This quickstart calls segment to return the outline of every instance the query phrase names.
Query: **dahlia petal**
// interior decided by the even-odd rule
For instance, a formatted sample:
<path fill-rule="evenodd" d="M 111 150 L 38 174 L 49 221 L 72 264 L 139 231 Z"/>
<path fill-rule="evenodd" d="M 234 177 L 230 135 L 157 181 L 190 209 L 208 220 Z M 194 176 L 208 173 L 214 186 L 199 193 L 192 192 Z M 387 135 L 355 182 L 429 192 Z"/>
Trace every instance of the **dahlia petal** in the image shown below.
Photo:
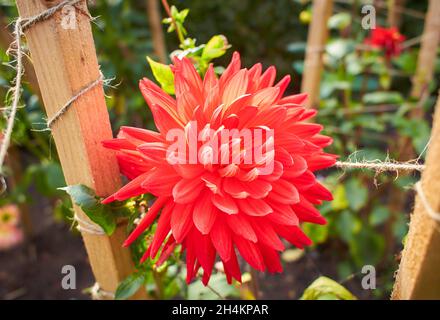
<path fill-rule="evenodd" d="M 160 142 L 147 142 L 138 146 L 137 148 L 149 161 L 160 162 L 165 160 L 168 146 L 167 144 Z"/>
<path fill-rule="evenodd" d="M 237 281 L 241 283 L 241 273 L 236 254 L 234 249 L 232 245 L 231 248 L 230 259 L 226 261 L 222 261 L 224 268 L 224 270 L 228 280 L 228 282 L 230 285 L 232 281 L 231 277 L 235 278 Z"/>
<path fill-rule="evenodd" d="M 317 145 L 322 148 L 326 147 L 332 144 L 333 140 L 332 138 L 324 135 L 322 135 L 318 134 L 310 138 L 310 140 L 313 144 Z"/>
<path fill-rule="evenodd" d="M 326 154 L 321 154 L 323 155 L 318 155 L 314 156 L 309 159 L 308 160 L 308 164 L 309 170 L 314 171 L 322 169 L 333 166 L 334 165 L 336 161 L 336 157 L 332 155 Z"/>
<path fill-rule="evenodd" d="M 125 137 L 130 137 L 146 142 L 160 142 L 164 140 L 160 134 L 160 133 L 153 131 L 145 129 L 133 127 L 125 126 L 121 126 L 119 134 L 121 134 Z"/>
<path fill-rule="evenodd" d="M 243 258 L 255 269 L 260 271 L 264 271 L 265 269 L 264 261 L 260 251 L 257 245 L 250 241 L 243 238 L 239 236 L 233 236 L 233 240 L 236 245 L 238 250 Z"/>
<path fill-rule="evenodd" d="M 333 199 L 333 197 L 330 191 L 321 184 L 318 181 L 316 184 L 307 190 L 307 196 L 309 196 L 320 199 L 321 200 L 332 201 Z"/>
<path fill-rule="evenodd" d="M 287 150 L 281 147 L 277 147 L 275 151 L 275 159 L 283 164 L 284 167 L 292 166 L 294 163 L 292 156 Z"/>
<path fill-rule="evenodd" d="M 173 252 L 175 247 L 176 247 L 176 242 L 173 236 L 171 234 L 170 236 L 165 244 L 162 249 L 162 251 L 156 264 L 157 267 L 161 266 L 169 257 Z"/>
<path fill-rule="evenodd" d="M 209 172 L 205 172 L 207 173 L 203 174 L 202 179 L 205 183 L 206 187 L 211 190 L 214 194 L 222 194 L 221 190 L 221 186 L 222 180 L 220 176 L 216 174 Z"/>
<path fill-rule="evenodd" d="M 301 138 L 309 138 L 319 133 L 323 128 L 323 126 L 319 124 L 311 123 L 297 123 L 295 124 L 289 128 L 289 132 L 290 132 L 296 135 Z"/>
<path fill-rule="evenodd" d="M 270 200 L 269 203 L 272 208 L 274 212 L 273 213 L 268 215 L 267 218 L 273 222 L 277 224 L 293 226 L 294 225 L 299 225 L 299 220 L 295 213 L 290 205 L 279 203 L 275 201 Z"/>
<path fill-rule="evenodd" d="M 167 94 L 158 86 L 148 79 L 144 77 L 139 83 L 139 87 L 142 94 L 145 100 L 151 108 L 152 105 L 159 105 L 163 108 L 170 112 L 177 112 L 176 101 Z"/>
<path fill-rule="evenodd" d="M 257 63 L 249 69 L 248 74 L 249 79 L 248 88 L 247 92 L 254 92 L 258 90 L 258 88 L 262 71 L 262 65 L 261 63 Z"/>
<path fill-rule="evenodd" d="M 233 232 L 238 235 L 243 237 L 244 238 L 253 242 L 257 242 L 257 237 L 253 228 L 245 216 L 241 214 L 236 214 L 238 215 L 231 215 L 226 218 L 228 225 Z"/>
<path fill-rule="evenodd" d="M 176 204 L 174 208 L 172 213 L 170 222 L 172 233 L 177 243 L 181 243 L 187 235 L 190 230 L 192 225 L 193 203 L 188 204 Z"/>
<path fill-rule="evenodd" d="M 151 249 L 150 258 L 153 259 L 155 258 L 158 252 L 164 241 L 171 229 L 170 224 L 171 214 L 173 210 L 174 204 L 167 203 L 163 209 L 159 218 L 158 222 L 151 245 Z"/>
<path fill-rule="evenodd" d="M 284 168 L 283 175 L 284 178 L 295 178 L 300 176 L 306 172 L 308 167 L 307 168 L 308 163 L 307 162 L 303 157 L 296 155 L 292 155 L 293 163 L 293 165 Z"/>
<path fill-rule="evenodd" d="M 301 175 L 295 178 L 290 178 L 289 181 L 294 184 L 297 189 L 301 191 L 306 190 L 313 186 L 316 182 L 316 178 L 314 174 L 311 171 L 307 170 Z"/>
<path fill-rule="evenodd" d="M 169 199 L 168 197 L 159 197 L 149 209 L 144 217 L 137 226 L 131 233 L 125 241 L 123 245 L 125 247 L 129 246 L 133 242 L 151 225 L 157 216 L 161 208 L 166 205 Z"/>
<path fill-rule="evenodd" d="M 193 212 L 193 220 L 195 225 L 200 232 L 204 235 L 209 233 L 215 221 L 217 216 L 218 210 L 212 203 L 211 199 L 211 195 L 207 192 L 201 194 L 199 200 L 195 204 Z"/>
<path fill-rule="evenodd" d="M 293 204 L 299 202 L 299 194 L 297 188 L 291 183 L 283 179 L 279 179 L 279 180 L 272 182 L 272 191 L 270 192 L 268 197 L 272 200 L 277 201 L 284 204 Z"/>
<path fill-rule="evenodd" d="M 308 94 L 306 93 L 299 93 L 301 94 L 292 95 L 284 97 L 280 99 L 280 103 L 290 103 L 300 105 L 304 103 L 307 99 L 308 98 Z"/>
<path fill-rule="evenodd" d="M 235 100 L 246 93 L 247 88 L 248 84 L 248 75 L 246 69 L 242 69 L 232 76 L 232 77 L 225 86 L 222 97 L 222 101 L 226 107 L 228 106 Z"/>
<path fill-rule="evenodd" d="M 149 171 L 150 174 L 147 179 L 141 182 L 141 187 L 147 191 L 157 196 L 171 196 L 173 188 L 181 179 L 173 169 L 169 167 L 155 167 Z"/>
<path fill-rule="evenodd" d="M 232 239 L 231 234 L 232 234 L 223 218 L 219 218 L 222 216 L 219 216 L 214 224 L 210 233 L 211 240 L 220 257 L 223 261 L 228 261 L 231 257 Z"/>
<path fill-rule="evenodd" d="M 258 244 L 262 243 L 278 251 L 284 251 L 284 246 L 271 224 L 267 219 L 263 218 L 256 220 L 257 219 L 252 220 L 252 224 L 255 231 L 257 235 Z"/>
<path fill-rule="evenodd" d="M 267 107 L 274 104 L 276 101 L 278 97 L 280 90 L 280 88 L 274 87 L 270 87 L 259 90 L 252 97 L 251 104 L 257 106 L 261 107 L 259 108 Z"/>
<path fill-rule="evenodd" d="M 268 272 L 273 273 L 281 273 L 283 270 L 278 252 L 270 247 L 264 244 L 259 244 L 259 248 L 264 260 L 264 262 L 267 268 Z"/>
<path fill-rule="evenodd" d="M 248 125 L 249 122 L 256 116 L 258 112 L 258 108 L 254 106 L 246 106 L 237 112 L 237 117 L 239 118 L 239 122 L 238 129 L 241 129 Z"/>
<path fill-rule="evenodd" d="M 194 179 L 202 175 L 205 171 L 204 167 L 202 165 L 198 164 L 177 164 L 173 166 L 177 173 L 184 179 Z"/>
<path fill-rule="evenodd" d="M 222 195 L 217 194 L 213 194 L 212 201 L 215 206 L 220 210 L 225 213 L 229 214 L 229 215 L 238 213 L 238 208 L 233 198 L 230 196 L 226 194 Z"/>
<path fill-rule="evenodd" d="M 274 106 L 276 107 L 268 107 L 262 110 L 257 115 L 253 120 L 249 121 L 248 126 L 270 125 L 271 128 L 276 128 L 283 122 L 286 115 L 286 108 L 278 106 Z"/>
<path fill-rule="evenodd" d="M 213 64 L 211 63 L 210 63 L 206 72 L 205 75 L 203 82 L 204 92 L 204 96 L 207 97 L 212 89 L 218 84 L 218 80 L 214 70 Z"/>
<path fill-rule="evenodd" d="M 304 248 L 304 246 L 308 246 L 312 244 L 312 242 L 304 233 L 298 226 L 284 226 L 278 225 L 274 227 L 279 235 L 280 235 L 284 238 L 289 242 L 299 248 Z"/>
<path fill-rule="evenodd" d="M 225 85 L 235 73 L 239 71 L 241 66 L 240 56 L 238 52 L 234 51 L 232 58 L 230 63 L 222 74 L 219 80 L 219 84 L 223 89 Z"/>
<path fill-rule="evenodd" d="M 237 202 L 239 207 L 242 212 L 250 216 L 264 216 L 269 214 L 273 212 L 272 208 L 263 200 L 259 199 L 246 198 L 248 199 L 237 199 Z"/>
<path fill-rule="evenodd" d="M 281 98 L 288 86 L 291 80 L 291 79 L 290 75 L 287 75 L 281 79 L 275 86 L 280 88 L 280 90 L 278 98 Z"/>
<path fill-rule="evenodd" d="M 295 213 L 301 221 L 314 223 L 323 225 L 327 223 L 326 219 L 320 214 L 319 210 L 318 210 L 307 200 L 304 197 L 300 196 L 300 202 L 296 204 L 292 205 L 292 207 Z"/>
<path fill-rule="evenodd" d="M 179 128 L 181 128 L 181 130 L 184 126 L 181 120 L 167 112 L 167 111 L 159 106 L 160 105 L 153 104 L 150 108 L 152 112 L 155 124 L 158 129 L 162 134 L 166 134 L 169 130 Z"/>
<path fill-rule="evenodd" d="M 201 179 L 195 178 L 193 179 L 182 179 L 173 187 L 172 192 L 173 197 L 175 202 L 183 204 L 192 202 L 198 197 L 200 193 L 204 188 L 205 184 Z"/>
<path fill-rule="evenodd" d="M 216 252 L 214 247 L 209 236 L 210 235 L 205 235 L 201 234 L 195 227 L 192 231 L 193 236 L 192 237 L 192 242 L 193 248 L 195 252 L 197 260 L 203 268 L 204 272 L 202 280 L 203 284 L 207 285 L 214 265 Z"/>
<path fill-rule="evenodd" d="M 134 197 L 144 193 L 146 193 L 146 189 L 141 186 L 142 182 L 149 178 L 150 177 L 152 173 L 151 172 L 147 172 L 143 174 L 134 179 L 124 186 L 119 190 L 109 197 L 108 197 L 102 201 L 103 204 L 107 204 L 116 200 L 122 201 L 131 197 Z"/>
<path fill-rule="evenodd" d="M 272 87 L 274 83 L 276 76 L 276 70 L 274 66 L 270 66 L 262 75 L 260 78 L 259 84 L 259 88 L 260 90 L 265 88 Z"/>
<path fill-rule="evenodd" d="M 116 139 L 105 140 L 101 142 L 103 146 L 104 147 L 109 149 L 118 150 L 128 149 L 129 150 L 136 150 L 136 145 L 135 145 L 126 139 L 122 138 L 114 138 Z"/>

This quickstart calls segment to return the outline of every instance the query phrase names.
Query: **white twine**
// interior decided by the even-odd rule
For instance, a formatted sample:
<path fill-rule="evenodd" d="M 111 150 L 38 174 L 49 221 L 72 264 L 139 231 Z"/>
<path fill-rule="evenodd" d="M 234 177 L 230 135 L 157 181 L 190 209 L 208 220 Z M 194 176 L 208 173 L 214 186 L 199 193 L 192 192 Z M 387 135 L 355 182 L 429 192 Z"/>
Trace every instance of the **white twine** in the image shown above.
<path fill-rule="evenodd" d="M 438 222 L 440 222 L 440 213 L 435 211 L 431 206 L 425 194 L 421 185 L 420 181 L 416 183 L 414 187 L 419 197 L 426 212 L 430 217 Z"/>
<path fill-rule="evenodd" d="M 103 83 L 104 82 L 104 78 L 102 73 L 100 73 L 100 77 L 86 86 L 84 87 L 76 94 L 65 103 L 47 122 L 47 128 L 51 128 L 55 122 L 61 118 L 69 109 L 72 104 L 80 97 L 98 85 Z"/>
<path fill-rule="evenodd" d="M 74 217 L 74 219 L 77 223 L 76 229 L 80 232 L 83 233 L 88 233 L 94 235 L 101 236 L 106 235 L 106 234 L 102 228 L 98 225 L 92 222 L 83 219 L 78 215 L 75 212 Z"/>
<path fill-rule="evenodd" d="M 404 162 L 402 163 L 390 161 L 388 162 L 384 162 L 377 160 L 373 161 L 356 161 L 352 162 L 336 161 L 335 166 L 339 168 L 350 169 L 368 169 L 373 170 L 377 172 L 382 172 L 389 171 L 393 172 L 406 171 L 417 171 L 422 172 L 425 168 L 425 166 L 421 164 L 415 163 Z"/>
<path fill-rule="evenodd" d="M 101 288 L 98 282 L 94 282 L 96 283 L 91 287 L 90 292 L 93 300 L 100 300 L 109 299 L 113 299 L 115 298 L 115 294 L 112 292 L 101 289 Z"/>

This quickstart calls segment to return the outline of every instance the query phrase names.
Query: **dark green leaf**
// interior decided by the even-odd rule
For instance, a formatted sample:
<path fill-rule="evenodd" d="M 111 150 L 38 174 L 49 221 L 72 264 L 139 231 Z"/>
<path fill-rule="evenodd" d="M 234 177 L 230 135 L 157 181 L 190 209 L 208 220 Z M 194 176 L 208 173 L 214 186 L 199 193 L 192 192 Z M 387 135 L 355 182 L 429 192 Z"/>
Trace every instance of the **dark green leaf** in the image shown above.
<path fill-rule="evenodd" d="M 129 276 L 120 283 L 116 291 L 115 295 L 115 299 L 120 300 L 128 299 L 129 298 L 137 292 L 143 284 L 144 282 L 144 276 L 143 274 L 139 272 L 140 273 L 134 273 Z"/>
<path fill-rule="evenodd" d="M 110 206 L 104 205 L 101 202 L 100 198 L 95 195 L 94 191 L 86 186 L 82 185 L 74 185 L 59 189 L 66 191 L 71 197 L 74 203 L 81 207 L 84 212 L 92 221 L 100 226 L 104 231 L 107 235 L 111 235 L 116 228 L 116 217 L 112 211 Z"/>

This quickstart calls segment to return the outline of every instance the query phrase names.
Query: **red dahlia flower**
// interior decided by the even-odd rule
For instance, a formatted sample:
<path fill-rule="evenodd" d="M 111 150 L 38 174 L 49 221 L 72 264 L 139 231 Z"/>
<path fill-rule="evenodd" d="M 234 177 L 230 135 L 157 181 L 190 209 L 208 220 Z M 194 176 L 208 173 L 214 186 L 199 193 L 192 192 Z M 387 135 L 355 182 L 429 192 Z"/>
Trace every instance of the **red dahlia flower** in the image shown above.
<path fill-rule="evenodd" d="M 331 144 L 332 138 L 319 134 L 323 126 L 304 121 L 316 115 L 315 110 L 306 110 L 302 105 L 307 96 L 303 94 L 282 97 L 291 79 L 287 76 L 274 86 L 276 71 L 272 66 L 263 73 L 261 63 L 249 69 L 241 69 L 239 53 L 234 53 L 231 63 L 218 80 L 211 65 L 202 81 L 189 59 L 175 59 L 172 68 L 175 79 L 175 99 L 165 93 L 162 89 L 146 78 L 140 81 L 140 89 L 151 110 L 159 132 L 122 126 L 117 139 L 104 142 L 104 146 L 116 150 L 121 170 L 131 181 L 103 202 L 122 200 L 145 193 L 152 193 L 157 199 L 124 244 L 129 245 L 159 217 L 154 237 L 142 259 L 155 258 L 161 249 L 158 265 L 168 258 L 178 243 L 186 253 L 187 277 L 189 283 L 201 266 L 203 270 L 203 284 L 208 284 L 217 253 L 221 259 L 229 284 L 233 278 L 241 282 L 241 274 L 237 258 L 237 252 L 254 268 L 261 271 L 282 272 L 279 254 L 285 248 L 280 236 L 301 249 L 312 242 L 300 229 L 300 222 L 326 224 L 325 220 L 314 206 L 332 198 L 332 194 L 318 182 L 313 172 L 333 165 L 336 157 L 323 151 L 323 147 Z M 183 133 L 179 150 L 170 138 L 180 132 Z M 241 133 L 220 141 L 220 136 L 235 129 Z"/>
<path fill-rule="evenodd" d="M 402 49 L 401 44 L 407 39 L 403 35 L 399 33 L 398 29 L 394 27 L 388 29 L 386 28 L 378 27 L 372 30 L 371 36 L 365 40 L 365 43 L 375 47 L 383 49 L 387 58 L 391 58 L 391 57 L 400 55 Z"/>

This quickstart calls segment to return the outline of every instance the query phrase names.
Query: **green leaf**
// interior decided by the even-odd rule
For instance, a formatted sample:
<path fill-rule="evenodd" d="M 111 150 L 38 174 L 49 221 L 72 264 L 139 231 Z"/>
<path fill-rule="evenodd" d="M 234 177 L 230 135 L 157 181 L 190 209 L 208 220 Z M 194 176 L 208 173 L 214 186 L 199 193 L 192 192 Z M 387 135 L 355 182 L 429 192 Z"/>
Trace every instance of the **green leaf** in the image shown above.
<path fill-rule="evenodd" d="M 383 256 L 385 248 L 385 241 L 382 235 L 377 233 L 375 230 L 365 225 L 356 236 L 350 241 L 349 245 L 351 254 L 357 266 L 360 267 L 367 264 L 375 265 L 380 262 Z"/>
<path fill-rule="evenodd" d="M 215 35 L 207 42 L 203 50 L 202 55 L 202 59 L 210 61 L 211 60 L 219 57 L 225 54 L 227 49 L 230 47 L 229 45 L 226 37 L 222 35 Z"/>
<path fill-rule="evenodd" d="M 334 15 L 329 18 L 328 23 L 328 28 L 341 30 L 347 28 L 351 23 L 351 15 L 345 12 L 341 12 Z"/>
<path fill-rule="evenodd" d="M 341 285 L 335 281 L 327 277 L 321 276 L 312 283 L 304 292 L 300 299 L 303 300 L 356 300 L 357 298 L 349 291 Z"/>
<path fill-rule="evenodd" d="M 116 228 L 116 220 L 115 216 L 112 211 L 110 206 L 103 205 L 100 200 L 100 198 L 95 195 L 94 191 L 86 186 L 82 185 L 73 185 L 59 189 L 65 191 L 71 196 L 74 203 L 81 207 L 84 212 L 92 221 L 100 226 L 104 231 L 107 235 L 111 235 Z"/>
<path fill-rule="evenodd" d="M 390 215 L 389 209 L 383 206 L 376 206 L 372 211 L 369 217 L 369 222 L 371 226 L 377 226 L 382 224 L 386 221 L 387 221 Z"/>
<path fill-rule="evenodd" d="M 355 234 L 359 232 L 362 226 L 361 223 L 357 217 L 352 213 L 346 210 L 347 211 L 343 211 L 336 221 L 336 228 L 340 236 L 344 241 L 348 242 L 352 240 L 354 238 Z"/>
<path fill-rule="evenodd" d="M 234 286 L 228 284 L 224 275 L 225 274 L 217 273 L 212 275 L 210 279 L 209 287 L 204 286 L 201 281 L 196 281 L 188 285 L 188 300 L 217 300 L 222 298 L 233 297 L 239 297 L 240 295 L 239 290 Z M 221 297 L 218 296 L 220 293 Z M 212 290 L 214 288 L 215 292 Z"/>
<path fill-rule="evenodd" d="M 151 69 L 155 78 L 159 83 L 164 91 L 169 94 L 174 94 L 175 90 L 174 89 L 174 75 L 169 65 L 167 65 L 157 62 L 153 60 L 149 57 L 147 55 L 147 60 L 150 65 Z"/>
<path fill-rule="evenodd" d="M 339 184 L 341 185 L 338 185 L 333 193 L 333 197 L 334 197 L 333 201 L 331 203 L 332 208 L 335 210 L 342 210 L 348 208 L 349 204 L 346 195 L 346 190 L 344 184 Z"/>
<path fill-rule="evenodd" d="M 306 223 L 308 224 L 303 224 L 303 230 L 312 240 L 314 244 L 318 244 L 323 243 L 327 240 L 329 231 L 328 228 L 328 224 L 326 225 L 322 225 L 312 224 Z"/>
<path fill-rule="evenodd" d="M 139 272 L 140 273 L 134 273 L 130 275 L 119 284 L 115 294 L 115 299 L 118 300 L 122 300 L 130 298 L 130 297 L 136 293 L 143 284 L 145 279 L 143 274 Z"/>
<path fill-rule="evenodd" d="M 348 181 L 346 185 L 347 190 L 349 190 L 348 194 L 347 192 L 347 197 L 349 204 L 350 208 L 351 208 L 355 211 L 357 211 L 361 209 L 366 203 L 368 196 L 368 190 L 357 180 L 353 178 Z"/>
<path fill-rule="evenodd" d="M 354 42 L 350 40 L 341 39 L 337 39 L 332 41 L 326 46 L 326 52 L 331 56 L 337 59 L 341 59 L 349 53 L 353 51 L 355 47 Z"/>
<path fill-rule="evenodd" d="M 376 92 L 370 93 L 364 95 L 363 98 L 363 103 L 364 103 L 368 105 L 385 104 L 400 104 L 404 102 L 404 100 L 402 96 L 399 92 L 393 92 L 380 91 Z"/>

